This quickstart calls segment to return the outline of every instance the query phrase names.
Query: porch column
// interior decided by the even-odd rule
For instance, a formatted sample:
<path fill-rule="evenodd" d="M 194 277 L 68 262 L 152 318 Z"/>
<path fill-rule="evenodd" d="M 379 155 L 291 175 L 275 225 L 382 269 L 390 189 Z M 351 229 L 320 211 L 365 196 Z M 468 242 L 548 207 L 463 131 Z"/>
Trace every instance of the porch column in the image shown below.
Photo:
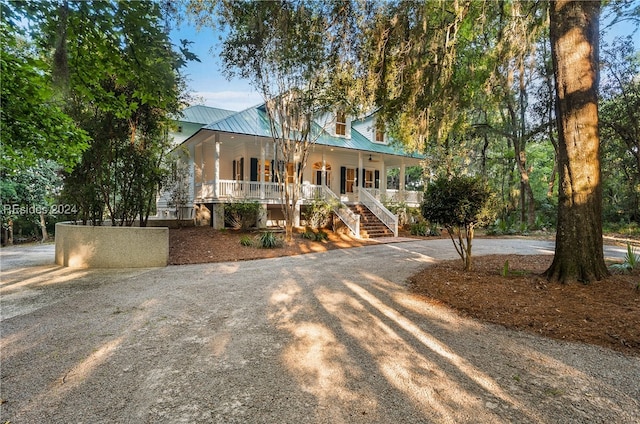
<path fill-rule="evenodd" d="M 357 201 L 360 201 L 360 191 L 363 187 L 363 183 L 362 178 L 364 164 L 363 163 L 363 159 L 362 152 L 358 152 L 358 171 L 356 177 L 356 181 L 357 192 Z"/>
<path fill-rule="evenodd" d="M 381 166 L 381 171 L 379 187 L 380 191 L 381 198 L 385 198 L 386 200 L 387 192 L 387 168 L 383 159 Z"/>
<path fill-rule="evenodd" d="M 189 184 L 189 202 L 192 206 L 195 202 L 196 194 L 195 167 L 196 169 L 195 162 L 195 147 L 191 146 L 189 148 L 189 156 L 184 160 L 188 160 L 189 166 L 188 172 Z M 189 160 L 188 157 L 194 158 L 194 160 Z"/>
<path fill-rule="evenodd" d="M 322 159 L 321 178 L 321 184 L 322 186 L 326 186 L 326 161 L 324 155 L 324 151 L 323 154 Z"/>
<path fill-rule="evenodd" d="M 406 166 L 404 162 L 405 161 L 403 161 L 400 166 L 399 175 L 399 190 L 400 192 L 404 192 L 405 188 L 405 174 Z"/>
<path fill-rule="evenodd" d="M 264 143 L 261 139 L 260 144 L 260 160 L 258 168 L 259 175 L 260 189 L 260 199 L 265 199 L 265 167 L 266 153 Z"/>
<path fill-rule="evenodd" d="M 214 160 L 214 170 L 213 193 L 213 197 L 218 199 L 218 192 L 219 194 L 218 186 L 220 179 L 220 147 L 221 143 L 219 139 L 219 134 L 215 133 Z"/>

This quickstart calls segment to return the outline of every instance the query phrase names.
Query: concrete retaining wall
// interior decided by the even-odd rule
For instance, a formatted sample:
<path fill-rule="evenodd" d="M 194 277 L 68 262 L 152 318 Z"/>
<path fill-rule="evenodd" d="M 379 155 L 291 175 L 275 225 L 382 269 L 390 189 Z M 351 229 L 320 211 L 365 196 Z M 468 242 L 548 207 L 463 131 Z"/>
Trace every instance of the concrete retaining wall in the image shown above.
<path fill-rule="evenodd" d="M 57 223 L 55 233 L 55 261 L 58 265 L 76 268 L 133 268 L 162 267 L 167 265 L 169 252 L 169 228 L 157 227 L 144 227 L 85 226 L 68 223 Z"/>

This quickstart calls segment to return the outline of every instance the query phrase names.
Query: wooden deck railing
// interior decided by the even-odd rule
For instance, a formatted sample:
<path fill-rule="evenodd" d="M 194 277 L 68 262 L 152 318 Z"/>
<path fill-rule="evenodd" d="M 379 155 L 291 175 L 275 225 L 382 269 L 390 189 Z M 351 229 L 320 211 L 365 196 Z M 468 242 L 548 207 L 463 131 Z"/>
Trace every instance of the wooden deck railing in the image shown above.
<path fill-rule="evenodd" d="M 384 224 L 393 232 L 395 238 L 398 236 L 398 217 L 390 211 L 380 202 L 366 189 L 360 189 L 359 194 L 360 202 L 364 205 Z"/>

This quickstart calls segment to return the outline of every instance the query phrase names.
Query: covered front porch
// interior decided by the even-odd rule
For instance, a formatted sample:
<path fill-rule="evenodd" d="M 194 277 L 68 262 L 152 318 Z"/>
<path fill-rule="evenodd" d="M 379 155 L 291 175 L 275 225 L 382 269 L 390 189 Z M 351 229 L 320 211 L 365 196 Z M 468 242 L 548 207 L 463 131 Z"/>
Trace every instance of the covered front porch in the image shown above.
<path fill-rule="evenodd" d="M 415 207 L 422 202 L 422 192 L 406 190 L 405 177 L 407 167 L 420 165 L 421 157 L 409 154 L 384 142 L 374 142 L 361 135 L 354 128 L 350 137 L 323 135 L 307 151 L 304 169 L 297 157 L 293 163 L 286 163 L 280 158 L 267 126 L 263 125 L 264 118 L 255 107 L 218 123 L 207 126 L 195 133 L 180 146 L 183 163 L 188 163 L 188 180 L 191 205 L 201 208 L 205 206 L 210 210 L 213 221 L 225 203 L 241 201 L 257 201 L 275 214 L 276 207 L 282 202 L 282 184 L 278 182 L 276 169 L 286 169 L 289 179 L 300 171 L 298 208 L 315 199 L 331 200 L 333 204 L 343 205 L 335 213 L 347 224 L 354 234 L 358 234 L 358 217 L 345 206 L 362 203 L 397 234 L 397 218 L 384 206 L 392 203 Z M 158 203 L 158 211 L 162 213 L 162 199 Z M 394 170 L 392 179 L 389 170 Z"/>
<path fill-rule="evenodd" d="M 364 234 L 372 234 L 371 226 L 384 225 L 394 237 L 398 235 L 398 216 L 394 214 L 380 201 L 381 193 L 379 189 L 371 189 L 356 187 L 352 193 L 339 195 L 335 193 L 326 185 L 318 185 L 303 183 L 300 187 L 300 194 L 296 207 L 297 211 L 294 226 L 300 226 L 301 221 L 301 208 L 312 201 L 323 200 L 333 205 L 333 212 L 339 218 L 355 237 L 359 238 Z M 200 197 L 196 201 L 196 210 L 203 210 L 211 216 L 210 224 L 217 228 L 221 228 L 225 225 L 223 220 L 225 203 L 243 201 L 256 201 L 262 204 L 265 212 L 262 226 L 279 221 L 270 216 L 270 212 L 279 211 L 272 206 L 282 203 L 282 186 L 277 183 L 257 183 L 249 181 L 227 180 L 222 180 L 214 183 L 203 184 L 199 193 Z M 413 191 L 388 190 L 384 195 L 387 202 L 402 203 L 408 206 L 419 203 L 421 199 L 421 193 Z M 369 213 L 368 222 L 363 222 L 359 213 L 354 212 L 353 204 Z"/>
<path fill-rule="evenodd" d="M 262 182 L 235 180 L 221 180 L 205 183 L 199 183 L 195 185 L 195 203 L 220 202 L 247 200 L 255 200 L 265 203 L 277 204 L 281 202 L 281 184 L 274 182 Z M 418 207 L 422 200 L 422 192 L 405 190 L 391 189 L 382 190 L 377 188 L 362 188 L 356 187 L 356 191 L 336 195 L 342 203 L 359 203 L 361 190 L 366 191 L 377 200 L 384 204 L 391 203 L 403 203 L 410 207 Z M 326 186 L 302 182 L 299 200 L 305 202 L 324 197 L 323 191 Z"/>
<path fill-rule="evenodd" d="M 187 157 L 189 161 L 190 184 L 194 202 L 212 202 L 246 198 L 277 203 L 280 199 L 280 189 L 275 177 L 275 168 L 279 162 L 273 141 L 268 137 L 259 137 L 221 132 L 201 131 L 190 140 Z M 405 203 L 409 206 L 418 206 L 422 200 L 420 192 L 407 190 L 405 184 L 407 166 L 420 166 L 420 158 L 382 152 L 353 150 L 346 141 L 344 146 L 313 145 L 307 159 L 306 165 L 301 175 L 302 199 L 314 199 L 320 186 L 326 186 L 339 195 L 342 202 L 358 202 L 357 190 L 366 189 L 381 202 Z M 395 186 L 388 187 L 388 175 L 390 170 L 396 170 Z M 298 163 L 287 163 L 280 166 L 301 167 Z"/>

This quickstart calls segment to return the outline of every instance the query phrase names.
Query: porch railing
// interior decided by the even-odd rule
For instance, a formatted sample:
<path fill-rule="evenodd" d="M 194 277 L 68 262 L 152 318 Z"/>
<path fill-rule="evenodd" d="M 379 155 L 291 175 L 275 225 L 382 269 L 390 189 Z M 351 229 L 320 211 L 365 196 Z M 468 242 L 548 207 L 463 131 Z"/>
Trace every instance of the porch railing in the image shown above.
<path fill-rule="evenodd" d="M 419 191 L 388 189 L 385 192 L 379 189 L 367 188 L 367 191 L 382 202 L 399 203 L 405 203 L 409 206 L 419 206 L 423 199 L 423 193 Z"/>
<path fill-rule="evenodd" d="M 214 190 L 214 183 L 197 184 L 196 189 L 197 198 L 202 199 L 212 198 L 223 199 L 244 199 L 267 200 L 280 200 L 280 197 L 282 189 L 279 183 L 273 182 L 267 182 L 263 183 L 252 181 L 220 180 L 217 186 L 217 194 Z M 318 185 L 302 184 L 300 187 L 300 200 L 305 200 L 323 197 L 322 187 Z"/>
<path fill-rule="evenodd" d="M 382 199 L 386 201 L 397 203 L 405 203 L 410 206 L 419 206 L 423 199 L 423 193 L 419 191 L 399 190 L 395 189 L 387 189 L 386 192 L 375 195 L 376 198 Z"/>
<path fill-rule="evenodd" d="M 331 204 L 337 205 L 332 209 L 336 215 L 349 228 L 356 238 L 360 238 L 360 215 L 356 214 L 349 208 L 341 202 L 338 196 L 326 186 L 321 186 L 323 199 Z"/>
<path fill-rule="evenodd" d="M 196 198 L 204 201 L 208 199 L 237 200 L 263 200 L 279 202 L 282 189 L 278 183 L 272 182 L 265 182 L 226 180 L 220 180 L 216 187 L 213 182 L 196 184 Z M 338 196 L 326 186 L 306 184 L 301 184 L 300 200 L 307 200 L 321 198 L 335 204 L 334 212 L 358 239 L 360 236 L 360 215 L 356 214 L 343 204 Z M 366 206 L 388 227 L 393 231 L 395 237 L 398 233 L 398 218 L 385 208 L 376 197 L 381 195 L 380 190 L 374 189 L 360 189 L 360 202 Z M 409 199 L 418 203 L 418 196 L 422 193 L 393 190 L 387 190 L 387 199 L 395 201 Z"/>
<path fill-rule="evenodd" d="M 262 185 L 260 182 L 252 181 L 219 180 L 216 192 L 213 182 L 201 183 L 196 183 L 196 198 L 201 200 L 218 198 L 223 199 L 249 199 L 280 200 L 281 186 L 275 182 L 264 182 Z M 423 193 L 417 191 L 397 190 L 389 189 L 385 191 L 378 189 L 368 188 L 361 190 L 369 192 L 373 197 L 381 202 L 385 202 L 406 203 L 411 206 L 417 206 L 422 202 Z M 302 184 L 300 200 L 305 200 L 324 197 L 322 185 Z"/>
<path fill-rule="evenodd" d="M 398 236 L 398 217 L 387 209 L 366 189 L 360 189 L 359 194 L 360 202 L 366 206 L 373 214 L 393 232 L 395 238 Z"/>
<path fill-rule="evenodd" d="M 279 184 L 270 182 L 265 182 L 263 186 L 260 182 L 250 181 L 220 180 L 218 183 L 218 198 L 229 199 L 280 199 L 280 189 Z"/>

